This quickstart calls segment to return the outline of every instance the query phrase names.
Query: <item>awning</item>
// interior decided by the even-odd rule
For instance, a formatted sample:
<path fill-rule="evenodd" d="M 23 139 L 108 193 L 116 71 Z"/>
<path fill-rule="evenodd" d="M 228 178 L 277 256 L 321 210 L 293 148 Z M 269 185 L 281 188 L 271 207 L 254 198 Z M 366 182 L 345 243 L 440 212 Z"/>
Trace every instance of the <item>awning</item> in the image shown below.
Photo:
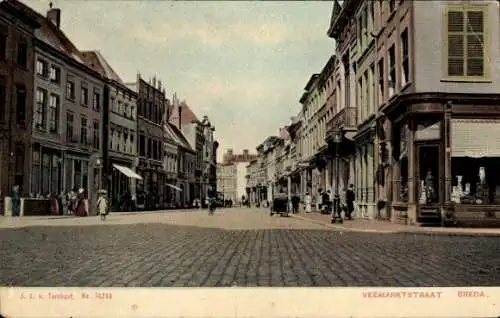
<path fill-rule="evenodd" d="M 496 120 L 468 119 L 451 119 L 451 149 L 452 157 L 470 157 L 474 158 L 487 157 L 500 157 L 500 138 L 497 137 L 500 135 L 500 121 Z"/>
<path fill-rule="evenodd" d="M 112 164 L 112 166 L 126 176 L 130 178 L 141 180 L 143 179 L 142 177 L 127 167 L 115 164 Z"/>
<path fill-rule="evenodd" d="M 178 191 L 182 192 L 182 189 L 174 185 L 170 184 L 165 184 L 168 186 Z"/>

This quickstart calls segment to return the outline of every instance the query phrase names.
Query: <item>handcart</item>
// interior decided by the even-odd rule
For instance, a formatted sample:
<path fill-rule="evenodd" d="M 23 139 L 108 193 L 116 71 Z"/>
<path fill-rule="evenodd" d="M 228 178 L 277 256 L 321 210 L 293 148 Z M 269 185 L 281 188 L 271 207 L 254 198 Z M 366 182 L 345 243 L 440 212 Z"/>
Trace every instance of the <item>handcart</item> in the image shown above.
<path fill-rule="evenodd" d="M 274 197 L 272 203 L 270 207 L 270 216 L 272 216 L 275 214 L 280 214 L 280 216 L 289 216 L 289 206 L 288 195 L 284 193 L 276 193 Z"/>

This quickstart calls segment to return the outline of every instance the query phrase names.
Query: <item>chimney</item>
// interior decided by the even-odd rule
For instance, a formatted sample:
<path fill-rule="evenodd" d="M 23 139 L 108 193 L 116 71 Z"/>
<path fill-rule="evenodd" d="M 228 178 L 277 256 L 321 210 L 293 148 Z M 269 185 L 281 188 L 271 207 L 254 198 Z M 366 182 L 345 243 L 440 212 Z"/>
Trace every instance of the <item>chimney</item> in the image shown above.
<path fill-rule="evenodd" d="M 49 9 L 47 12 L 47 19 L 53 23 L 58 29 L 60 28 L 61 16 L 61 10 L 58 8 L 53 8 L 53 6 L 52 1 L 49 5 Z"/>
<path fill-rule="evenodd" d="M 179 104 L 178 109 L 178 125 L 179 129 L 182 129 L 182 105 Z"/>

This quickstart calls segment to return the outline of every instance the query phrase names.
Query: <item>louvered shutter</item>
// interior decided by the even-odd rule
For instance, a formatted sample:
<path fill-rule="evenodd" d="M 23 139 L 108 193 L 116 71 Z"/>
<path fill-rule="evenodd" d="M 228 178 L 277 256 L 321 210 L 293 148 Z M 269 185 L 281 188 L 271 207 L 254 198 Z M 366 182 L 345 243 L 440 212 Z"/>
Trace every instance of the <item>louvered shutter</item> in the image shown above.
<path fill-rule="evenodd" d="M 452 119 L 451 126 L 451 148 L 453 157 L 471 157 L 475 158 L 482 157 L 500 157 L 500 121 L 496 120 L 483 120 L 479 119 L 475 120 L 469 119 Z"/>
<path fill-rule="evenodd" d="M 484 19 L 482 11 L 466 11 L 467 37 L 467 65 L 466 76 L 484 76 Z"/>
<path fill-rule="evenodd" d="M 447 23 L 448 45 L 448 66 L 447 64 L 448 72 L 448 76 L 464 76 L 465 52 L 464 30 L 465 26 L 465 16 L 463 11 L 449 11 L 447 14 Z"/>

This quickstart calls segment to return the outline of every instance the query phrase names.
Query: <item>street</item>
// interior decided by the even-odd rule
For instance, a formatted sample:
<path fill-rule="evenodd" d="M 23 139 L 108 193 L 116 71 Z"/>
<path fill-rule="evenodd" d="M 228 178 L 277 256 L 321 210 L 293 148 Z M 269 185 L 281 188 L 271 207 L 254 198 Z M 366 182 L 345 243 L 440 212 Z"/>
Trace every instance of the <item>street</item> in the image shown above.
<path fill-rule="evenodd" d="M 103 224 L 95 218 L 0 218 L 0 285 L 44 286 L 132 286 L 136 287 L 255 286 L 397 286 L 401 287 L 432 286 L 494 286 L 500 284 L 500 237 L 480 237 L 410 234 L 389 234 L 344 232 L 297 218 L 269 217 L 266 209 L 233 208 L 217 210 L 215 216 L 209 216 L 206 211 L 175 211 L 151 213 L 114 214 Z"/>

